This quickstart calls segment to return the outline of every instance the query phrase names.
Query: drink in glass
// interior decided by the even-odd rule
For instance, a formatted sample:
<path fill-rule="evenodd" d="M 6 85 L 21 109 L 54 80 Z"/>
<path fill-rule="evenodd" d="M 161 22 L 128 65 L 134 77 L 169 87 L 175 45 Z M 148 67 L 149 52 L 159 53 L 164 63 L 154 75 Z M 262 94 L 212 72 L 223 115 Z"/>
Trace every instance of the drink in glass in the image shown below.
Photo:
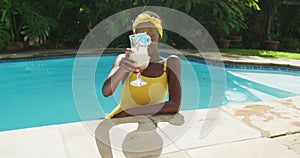
<path fill-rule="evenodd" d="M 148 55 L 148 46 L 151 42 L 151 40 L 150 36 L 145 33 L 140 33 L 138 34 L 129 36 L 130 41 L 131 49 L 133 52 L 134 53 L 130 54 L 130 57 L 128 58 L 136 62 L 136 64 L 135 66 L 139 68 L 139 70 L 137 76 L 137 80 L 132 81 L 130 84 L 133 86 L 138 86 L 138 87 L 146 85 L 148 83 L 141 79 L 141 72 L 148 66 L 150 58 Z"/>

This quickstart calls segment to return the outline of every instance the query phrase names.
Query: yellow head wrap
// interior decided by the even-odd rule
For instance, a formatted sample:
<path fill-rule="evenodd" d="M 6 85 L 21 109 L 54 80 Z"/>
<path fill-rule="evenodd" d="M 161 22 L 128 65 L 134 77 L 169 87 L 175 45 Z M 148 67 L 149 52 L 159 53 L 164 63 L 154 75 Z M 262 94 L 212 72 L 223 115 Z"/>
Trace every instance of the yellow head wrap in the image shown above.
<path fill-rule="evenodd" d="M 143 14 L 139 14 L 137 18 L 135 20 L 133 24 L 133 26 L 135 29 L 137 25 L 145 22 L 150 22 L 155 26 L 158 31 L 159 35 L 160 33 L 160 38 L 162 38 L 163 33 L 163 29 L 161 24 L 161 20 L 157 18 L 153 17 L 152 17 L 149 15 L 145 13 L 141 13 Z"/>

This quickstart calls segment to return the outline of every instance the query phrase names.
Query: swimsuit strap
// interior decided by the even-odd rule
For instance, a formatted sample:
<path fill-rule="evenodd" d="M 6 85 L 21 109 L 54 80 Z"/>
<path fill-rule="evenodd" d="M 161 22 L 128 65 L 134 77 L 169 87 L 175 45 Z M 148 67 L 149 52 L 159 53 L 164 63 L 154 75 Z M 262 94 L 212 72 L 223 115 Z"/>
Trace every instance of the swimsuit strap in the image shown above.
<path fill-rule="evenodd" d="M 165 73 L 167 69 L 167 59 L 165 59 L 164 62 L 164 69 L 163 69 Z"/>

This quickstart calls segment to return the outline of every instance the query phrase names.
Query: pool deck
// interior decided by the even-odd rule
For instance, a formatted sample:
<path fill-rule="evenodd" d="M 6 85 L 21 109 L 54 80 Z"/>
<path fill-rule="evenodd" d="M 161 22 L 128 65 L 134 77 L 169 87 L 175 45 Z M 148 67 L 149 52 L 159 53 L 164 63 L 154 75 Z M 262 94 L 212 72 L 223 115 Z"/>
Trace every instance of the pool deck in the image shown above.
<path fill-rule="evenodd" d="M 179 50 L 179 52 L 174 52 L 174 50 L 166 49 L 160 49 L 161 52 L 168 54 L 176 54 L 188 56 L 196 58 L 208 60 L 213 61 L 218 61 L 230 64 L 243 64 L 252 65 L 273 66 L 284 67 L 300 69 L 300 60 L 285 59 L 275 58 L 266 58 L 255 56 L 244 56 L 214 52 L 190 53 L 192 51 L 186 50 Z M 78 54 L 78 50 L 72 49 L 61 49 L 39 50 L 41 51 L 33 50 L 25 51 L 14 53 L 15 52 L 7 53 L 0 53 L 0 60 L 15 59 L 33 58 L 56 57 L 66 56 L 85 55 L 98 55 L 104 53 L 119 53 L 124 51 L 124 49 L 114 48 L 108 49 L 100 49 L 82 50 Z"/>
<path fill-rule="evenodd" d="M 277 158 L 300 158 L 300 96 L 281 99 L 240 105 L 231 105 L 208 109 L 182 111 L 178 114 L 174 115 L 141 116 L 118 119 L 106 120 L 105 119 L 89 121 L 30 128 L 0 132 L 0 157 L 7 158 L 79 158 L 85 157 L 89 158 L 108 157 L 143 157 L 147 158 L 151 157 L 174 158 L 197 158 L 201 157 L 210 158 L 228 157 L 231 158 L 264 158 L 268 157 Z M 222 60 L 229 63 L 233 62 L 249 64 L 270 65 L 274 65 L 286 67 L 300 68 L 300 61 L 296 60 L 253 57 L 241 56 L 222 54 Z M 32 57 L 33 54 L 27 52 L 22 54 L 12 55 L 21 58 L 25 56 Z M 206 58 L 210 55 L 212 60 L 219 60 L 219 54 L 210 53 Z M 13 58 L 8 56 L 13 54 L 1 54 L 0 59 Z M 96 141 L 95 135 L 102 141 Z M 102 144 L 109 141 L 110 145 Z M 201 54 L 193 54 L 200 57 L 201 59 Z"/>

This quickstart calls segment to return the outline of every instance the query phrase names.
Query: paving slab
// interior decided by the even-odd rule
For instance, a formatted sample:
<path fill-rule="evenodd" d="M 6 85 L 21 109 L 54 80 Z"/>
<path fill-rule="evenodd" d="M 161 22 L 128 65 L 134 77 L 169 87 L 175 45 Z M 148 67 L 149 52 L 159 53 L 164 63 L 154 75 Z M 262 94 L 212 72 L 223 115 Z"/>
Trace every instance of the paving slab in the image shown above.
<path fill-rule="evenodd" d="M 293 150 L 299 154 L 300 154 L 300 133 L 295 134 L 289 135 L 273 138 L 275 139 L 274 140 L 288 147 L 288 148 Z"/>
<path fill-rule="evenodd" d="M 298 102 L 299 97 L 290 97 L 292 98 L 287 98 L 274 101 L 270 101 L 257 103 L 253 103 L 244 105 L 231 105 L 222 107 L 222 109 L 231 115 L 247 124 L 248 126 L 261 132 L 262 135 L 266 137 L 272 137 L 280 135 L 284 135 L 290 133 L 300 132 L 300 110 L 298 110 L 296 104 L 295 107 L 292 101 L 296 99 Z"/>
<path fill-rule="evenodd" d="M 59 125 L 63 138 L 66 151 L 68 157 L 73 158 L 80 158 L 85 157 L 96 158 L 100 158 L 100 157 L 94 136 L 84 127 L 82 122 L 77 122 L 75 123 L 63 124 Z"/>
<path fill-rule="evenodd" d="M 18 130 L 0 132 L 0 157 L 3 158 L 67 158 L 67 155 L 65 151 L 63 140 L 59 127 L 56 125 L 51 126 L 39 127 Z"/>
<path fill-rule="evenodd" d="M 170 143 L 172 141 L 167 137 L 162 137 L 161 132 L 156 126 L 152 120 L 145 116 L 138 116 L 136 117 L 129 117 L 120 119 L 102 120 L 99 121 L 97 127 L 95 130 L 97 141 L 96 141 L 99 152 L 102 157 L 139 157 L 156 157 L 165 154 L 180 151 L 174 144 Z M 88 122 L 87 127 L 93 130 L 93 125 L 91 125 L 91 122 Z M 93 123 L 97 123 L 95 120 Z"/>
<path fill-rule="evenodd" d="M 276 102 L 288 107 L 290 107 L 296 110 L 299 110 L 300 112 L 300 96 L 294 96 L 296 97 L 292 97 L 283 99 L 274 100 L 271 102 Z"/>
<path fill-rule="evenodd" d="M 161 155 L 157 158 L 191 158 L 190 155 L 189 155 L 185 152 L 183 151 L 179 151 L 181 152 L 177 152 L 166 154 Z"/>
<path fill-rule="evenodd" d="M 219 157 L 226 158 L 299 158 L 300 156 L 300 155 L 277 142 L 269 138 L 260 138 L 258 139 L 248 140 L 235 142 L 226 144 L 217 145 L 189 150 L 187 152 L 191 157 L 196 158 L 221 158 Z"/>
<path fill-rule="evenodd" d="M 187 111 L 182 111 L 179 113 L 183 116 L 184 121 L 178 124 L 171 124 L 164 122 L 160 122 L 156 125 L 163 131 L 164 136 L 161 137 L 169 137 L 175 144 L 180 150 L 184 150 L 188 149 L 195 148 L 223 143 L 255 138 L 261 137 L 260 133 L 256 130 L 249 127 L 240 121 L 218 109 L 201 109 L 203 110 Z M 162 115 L 157 117 L 163 117 Z"/>

